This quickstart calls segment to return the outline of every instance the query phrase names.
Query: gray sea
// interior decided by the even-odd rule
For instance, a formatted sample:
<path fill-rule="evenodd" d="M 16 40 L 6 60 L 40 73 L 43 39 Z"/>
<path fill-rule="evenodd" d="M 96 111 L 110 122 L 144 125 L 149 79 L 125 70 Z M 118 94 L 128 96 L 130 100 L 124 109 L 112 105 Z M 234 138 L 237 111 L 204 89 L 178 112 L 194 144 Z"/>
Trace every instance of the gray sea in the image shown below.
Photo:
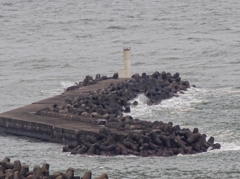
<path fill-rule="evenodd" d="M 0 135 L 0 159 L 6 156 L 10 157 L 12 161 L 18 159 L 23 163 L 29 164 L 31 169 L 36 165 L 46 162 L 50 164 L 50 172 L 58 171 L 65 172 L 68 167 L 74 167 L 76 175 L 82 175 L 86 169 L 93 171 L 93 179 L 103 172 L 107 172 L 110 178 L 137 179 L 182 178 L 204 179 L 209 178 L 217 179 L 240 178 L 240 32 L 240 0 L 158 0 L 146 1 L 132 0 L 128 1 L 110 0 L 83 1 L 66 0 L 0 0 L 0 112 L 7 111 L 62 93 L 66 87 L 83 80 L 86 75 L 94 76 L 98 73 L 109 76 L 123 68 L 123 47 L 131 47 L 132 73 L 152 73 L 156 71 L 164 71 L 172 73 L 179 72 L 182 78 L 197 86 L 197 88 L 192 88 L 178 97 L 167 100 L 158 105 L 150 107 L 146 105 L 144 96 L 138 96 L 139 105 L 132 109 L 131 115 L 146 120 L 160 120 L 166 122 L 171 121 L 175 124 L 192 129 L 197 126 L 201 133 L 205 133 L 207 137 L 214 136 L 215 142 L 219 142 L 222 146 L 221 150 L 216 150 L 196 155 L 165 157 L 149 157 L 145 158 L 132 156 L 102 157 L 77 156 L 61 152 L 62 144 L 49 143 L 29 138 L 6 135 Z"/>

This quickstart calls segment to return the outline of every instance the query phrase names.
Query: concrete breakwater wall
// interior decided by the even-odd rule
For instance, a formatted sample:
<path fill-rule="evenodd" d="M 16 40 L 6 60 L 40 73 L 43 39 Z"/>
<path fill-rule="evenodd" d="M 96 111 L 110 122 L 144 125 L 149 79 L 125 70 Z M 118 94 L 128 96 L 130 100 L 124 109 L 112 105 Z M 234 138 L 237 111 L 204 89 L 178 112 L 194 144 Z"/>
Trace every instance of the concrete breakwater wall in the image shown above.
<path fill-rule="evenodd" d="M 110 79 L 104 78 L 96 83 L 86 86 L 70 91 L 66 91 L 59 95 L 33 103 L 29 105 L 25 106 L 9 111 L 0 114 L 0 130 L 6 133 L 15 135 L 26 136 L 48 141 L 53 142 L 68 144 L 76 140 L 76 133 L 80 130 L 82 134 L 82 138 L 86 138 L 89 136 L 93 136 L 100 130 L 100 126 L 91 123 L 81 122 L 82 121 L 86 121 L 93 118 L 81 116 L 81 120 L 66 120 L 66 117 L 60 117 L 49 115 L 41 116 L 43 115 L 35 115 L 40 111 L 45 111 L 45 109 L 52 108 L 53 104 L 59 104 L 63 103 L 66 99 L 70 99 L 76 96 L 80 95 L 84 95 L 91 90 L 95 90 L 107 87 L 111 83 L 118 83 L 123 81 L 126 79 Z M 118 132 L 123 133 L 123 130 Z"/>
<path fill-rule="evenodd" d="M 10 111 L 0 114 L 0 130 L 6 133 L 15 135 L 31 137 L 39 139 L 46 141 L 68 144 L 76 140 L 76 132 L 81 131 L 81 136 L 83 139 L 90 136 L 94 136 L 99 130 L 100 126 L 94 125 L 89 123 L 85 123 L 73 120 L 71 121 L 65 119 L 45 116 L 35 115 L 39 108 L 39 104 L 32 104 L 27 106 Z M 40 104 L 40 109 L 48 104 Z M 84 118 L 82 118 L 82 121 L 87 120 Z"/>
<path fill-rule="evenodd" d="M 32 122 L 20 120 L 9 118 L 1 117 L 0 120 L 0 129 L 6 133 L 7 133 L 20 136 L 26 136 L 48 141 L 60 143 L 68 143 L 75 140 L 75 132 L 74 130 L 66 129 L 60 127 L 56 127 L 52 125 L 44 124 L 36 122 Z"/>
<path fill-rule="evenodd" d="M 50 174 L 50 165 L 47 163 L 43 163 L 42 166 L 38 165 L 35 166 L 32 171 L 29 170 L 29 166 L 26 164 L 22 164 L 20 160 L 16 160 L 12 162 L 11 163 L 10 158 L 6 157 L 0 162 L 0 179 L 91 179 L 92 177 L 92 172 L 90 171 L 86 171 L 81 178 L 81 176 L 75 176 L 74 173 L 74 168 L 70 167 L 64 173 L 62 172 L 55 172 L 52 174 Z M 108 179 L 108 175 L 106 173 L 102 173 L 98 178 L 99 179 Z"/>
<path fill-rule="evenodd" d="M 127 116 L 123 114 L 130 112 L 132 105 L 138 105 L 135 100 L 132 104 L 128 102 L 141 94 L 145 94 L 148 99 L 147 104 L 152 105 L 158 104 L 162 101 L 176 96 L 180 93 L 184 93 L 190 86 L 188 81 L 182 80 L 179 73 L 173 74 L 164 72 L 160 73 L 157 71 L 150 75 L 145 73 L 132 75 L 132 77 L 127 79 L 119 79 L 117 72 L 110 78 L 97 74 L 95 78 L 88 76 L 81 82 L 74 86 L 68 88 L 63 94 L 44 100 L 34 103 L 28 106 L 0 114 L 0 126 L 5 132 L 20 135 L 24 135 L 50 141 L 71 144 L 63 148 L 63 151 L 67 151 L 76 154 L 105 155 L 128 155 L 130 154 L 142 156 L 170 156 L 180 154 L 192 154 L 201 152 L 205 152 L 209 149 L 220 149 L 220 144 L 214 144 L 214 138 L 211 136 L 207 142 L 205 134 L 200 134 L 197 128 L 192 131 L 189 129 L 183 129 L 171 122 L 165 123 L 161 121 L 150 122 L 132 118 L 132 116 Z"/>

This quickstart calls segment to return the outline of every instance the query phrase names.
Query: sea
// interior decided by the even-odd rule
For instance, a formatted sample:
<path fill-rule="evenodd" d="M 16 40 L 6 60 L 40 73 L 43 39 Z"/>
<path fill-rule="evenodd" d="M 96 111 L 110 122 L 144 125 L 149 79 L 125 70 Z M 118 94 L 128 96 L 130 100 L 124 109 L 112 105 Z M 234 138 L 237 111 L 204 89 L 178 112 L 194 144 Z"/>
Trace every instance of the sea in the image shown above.
<path fill-rule="evenodd" d="M 221 150 L 210 150 L 204 153 L 192 155 L 181 155 L 169 157 L 152 157 L 118 156 L 111 157 L 76 155 L 68 153 L 62 153 L 62 144 L 46 142 L 31 138 L 0 134 L 0 161 L 5 157 L 10 157 L 11 161 L 17 160 L 29 165 L 31 171 L 35 165 L 50 163 L 50 173 L 57 171 L 64 172 L 70 167 L 75 168 L 75 175 L 82 176 L 86 170 L 91 170 L 94 178 L 98 177 L 101 173 L 106 172 L 110 178 L 125 179 L 219 179 L 240 178 L 240 20 L 240 0 L 234 0 L 128 0 L 101 0 L 91 1 L 83 0 L 79 1 L 71 0 L 0 0 L 0 113 L 24 106 L 40 100 L 60 94 L 68 87 L 83 80 L 87 74 L 94 77 L 98 73 L 110 77 L 120 69 L 123 69 L 123 48 L 131 47 L 131 73 L 144 73 L 151 74 L 156 71 L 174 73 L 179 72 L 182 80 L 187 80 L 196 86 L 174 98 L 162 101 L 160 105 L 148 106 L 144 95 L 139 95 L 136 99 L 140 105 L 132 107 L 131 115 L 142 120 L 170 122 L 181 127 L 190 129 L 199 128 L 200 133 L 206 134 L 208 139 L 212 135 L 217 143 L 221 143 Z"/>

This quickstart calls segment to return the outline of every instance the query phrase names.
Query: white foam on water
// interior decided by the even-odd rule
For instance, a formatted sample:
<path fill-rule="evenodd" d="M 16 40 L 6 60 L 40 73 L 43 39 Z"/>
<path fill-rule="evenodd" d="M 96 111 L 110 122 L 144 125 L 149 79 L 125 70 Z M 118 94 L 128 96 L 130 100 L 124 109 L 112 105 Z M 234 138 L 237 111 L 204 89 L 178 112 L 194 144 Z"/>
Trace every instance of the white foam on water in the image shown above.
<path fill-rule="evenodd" d="M 45 96 L 51 97 L 57 95 L 58 95 L 65 91 L 65 89 L 71 86 L 75 85 L 75 82 L 69 81 L 63 81 L 60 83 L 61 87 L 52 89 L 47 89 L 41 90 L 41 93 Z"/>
<path fill-rule="evenodd" d="M 70 153 L 70 157 L 71 156 L 77 157 L 75 156 L 90 158 L 136 158 L 139 156 L 133 155 L 114 155 L 110 156 L 112 155 L 107 156 L 106 154 L 106 156 L 102 155 L 89 155 L 85 154 L 81 155 L 74 155 Z"/>
<path fill-rule="evenodd" d="M 220 143 L 221 145 L 221 150 L 240 150 L 240 142 L 239 131 L 228 129 L 229 130 L 224 129 L 226 130 L 220 130 L 215 133 L 215 136 L 217 136 L 217 140 L 219 141 L 214 143 Z"/>
<path fill-rule="evenodd" d="M 213 151 L 211 147 L 208 148 L 207 152 L 198 153 L 193 155 L 185 155 L 179 154 L 176 156 L 183 157 L 195 157 L 199 155 L 208 155 L 210 153 L 220 153 L 226 151 L 239 151 L 240 149 L 240 144 L 238 144 L 234 142 L 224 142 L 216 141 L 213 143 L 219 143 L 221 144 L 221 148 L 219 149 L 214 149 Z"/>
<path fill-rule="evenodd" d="M 240 95 L 240 89 L 235 89 L 237 88 L 228 90 L 228 93 L 237 93 L 238 94 L 239 93 Z"/>
<path fill-rule="evenodd" d="M 217 141 L 214 143 L 219 143 L 221 144 L 221 148 L 219 149 L 214 149 L 213 151 L 211 147 L 208 148 L 207 152 L 198 153 L 191 155 L 186 155 L 178 154 L 177 157 L 198 157 L 200 155 L 208 155 L 212 153 L 221 153 L 227 151 L 239 151 L 240 149 L 240 145 L 238 145 L 235 143 L 218 142 L 217 142 Z"/>
<path fill-rule="evenodd" d="M 61 93 L 65 90 L 61 88 L 57 88 L 55 89 L 49 89 L 41 90 L 41 94 L 42 93 L 46 96 L 50 97 L 61 94 Z"/>
<path fill-rule="evenodd" d="M 236 142 L 219 142 L 221 145 L 221 149 L 219 150 L 226 151 L 233 151 L 240 150 L 240 145 L 235 143 Z M 215 143 L 217 143 L 216 141 Z"/>
<path fill-rule="evenodd" d="M 63 88 L 64 89 L 65 89 L 71 86 L 75 85 L 75 82 L 69 81 L 63 81 L 62 80 L 61 85 Z"/>
<path fill-rule="evenodd" d="M 186 91 L 182 94 L 178 93 L 178 97 L 174 97 L 170 99 L 164 100 L 161 103 L 157 105 L 153 105 L 151 106 L 147 105 L 147 97 L 143 94 L 138 95 L 136 98 L 130 101 L 131 102 L 137 101 L 139 105 L 133 106 L 132 104 L 131 109 L 131 113 L 127 115 L 131 115 L 134 117 L 150 116 L 151 117 L 154 113 L 155 111 L 159 111 L 168 110 L 172 113 L 186 112 L 195 109 L 194 106 L 199 103 L 205 102 L 206 103 L 209 101 L 203 97 L 206 90 L 202 89 L 195 88 L 191 88 Z"/>

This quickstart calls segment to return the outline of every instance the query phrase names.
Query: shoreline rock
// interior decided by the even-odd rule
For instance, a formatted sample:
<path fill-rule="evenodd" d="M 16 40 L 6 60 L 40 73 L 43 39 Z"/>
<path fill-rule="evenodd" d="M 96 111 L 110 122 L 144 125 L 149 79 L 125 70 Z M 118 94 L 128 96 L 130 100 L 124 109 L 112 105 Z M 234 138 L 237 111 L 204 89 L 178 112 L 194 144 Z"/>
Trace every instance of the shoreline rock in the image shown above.
<path fill-rule="evenodd" d="M 49 169 L 50 167 L 48 163 L 43 163 L 42 166 L 38 165 L 35 165 L 32 171 L 29 170 L 29 166 L 25 164 L 21 164 L 20 160 L 16 160 L 13 162 L 10 161 L 10 158 L 6 157 L 0 162 L 0 178 L 3 179 L 91 179 L 92 177 L 92 172 L 90 171 L 86 171 L 83 175 L 82 177 L 74 175 L 74 168 L 70 167 L 67 169 L 65 173 L 59 172 L 55 172 L 52 174 L 50 174 Z M 108 175 L 105 173 L 101 173 L 103 174 L 99 175 L 98 179 L 108 179 Z"/>

